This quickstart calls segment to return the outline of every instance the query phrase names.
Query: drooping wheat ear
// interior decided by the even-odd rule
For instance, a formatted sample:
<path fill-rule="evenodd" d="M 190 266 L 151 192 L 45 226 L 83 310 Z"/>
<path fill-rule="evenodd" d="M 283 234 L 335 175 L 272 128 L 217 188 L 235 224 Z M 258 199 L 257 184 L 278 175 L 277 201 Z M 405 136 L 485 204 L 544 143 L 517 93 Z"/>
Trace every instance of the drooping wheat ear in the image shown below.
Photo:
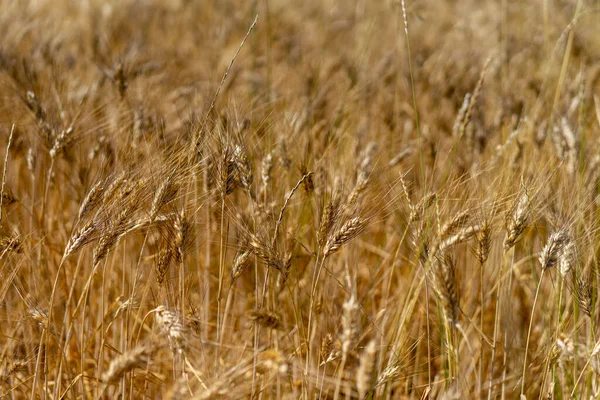
<path fill-rule="evenodd" d="M 577 250 L 576 243 L 572 236 L 568 233 L 568 238 L 563 250 L 559 256 L 558 263 L 558 267 L 561 277 L 566 280 L 568 274 L 572 271 L 577 262 Z"/>
<path fill-rule="evenodd" d="M 325 246 L 328 237 L 339 215 L 339 208 L 340 202 L 338 198 L 331 198 L 326 204 L 323 210 L 320 223 L 319 229 L 317 234 L 318 242 L 321 247 Z"/>
<path fill-rule="evenodd" d="M 102 203 L 106 205 L 112 201 L 116 197 L 121 193 L 123 186 L 130 186 L 130 182 L 126 180 L 127 175 L 125 171 L 123 171 L 118 175 L 116 176 L 108 186 L 105 191 L 102 199 Z"/>
<path fill-rule="evenodd" d="M 369 177 L 367 173 L 359 175 L 358 179 L 353 189 L 348 196 L 344 205 L 344 209 L 351 213 L 355 210 L 358 204 L 358 201 L 361 195 L 366 189 L 369 181 Z"/>
<path fill-rule="evenodd" d="M 186 374 L 182 374 L 171 386 L 165 395 L 165 399 L 172 400 L 176 400 L 187 399 L 190 397 L 189 380 Z"/>
<path fill-rule="evenodd" d="M 50 324 L 47 312 L 44 310 L 32 304 L 28 304 L 28 312 L 31 319 L 36 322 L 39 327 L 50 332 L 54 333 L 54 328 Z"/>
<path fill-rule="evenodd" d="M 409 218 L 409 223 L 419 220 L 422 218 L 426 210 L 434 204 L 437 198 L 436 192 L 425 195 L 416 205 L 411 205 L 411 212 Z"/>
<path fill-rule="evenodd" d="M 49 151 L 49 156 L 53 159 L 55 158 L 68 142 L 72 139 L 71 136 L 73 132 L 73 128 L 74 127 L 70 126 L 66 129 L 62 129 L 59 133 L 54 135 L 54 143 L 52 147 Z"/>
<path fill-rule="evenodd" d="M 548 269 L 554 267 L 558 263 L 562 256 L 564 251 L 570 240 L 569 236 L 566 229 L 561 228 L 550 235 L 544 248 L 539 257 L 539 261 L 543 269 Z"/>
<path fill-rule="evenodd" d="M 148 361 L 148 359 L 152 351 L 152 347 L 147 345 L 141 345 L 123 353 L 114 358 L 107 369 L 102 376 L 101 380 L 107 384 L 114 382 L 137 366 Z"/>
<path fill-rule="evenodd" d="M 346 222 L 328 238 L 323 250 L 323 256 L 326 257 L 338 251 L 343 246 L 362 233 L 365 228 L 365 220 L 360 217 L 354 217 Z"/>
<path fill-rule="evenodd" d="M 19 237 L 15 236 L 11 237 L 9 236 L 0 237 L 0 260 L 4 254 L 9 253 L 21 253 L 23 249 L 22 248 L 22 241 Z"/>
<path fill-rule="evenodd" d="M 285 287 L 287 283 L 291 268 L 292 262 L 292 256 L 290 252 L 284 256 L 283 262 L 283 266 L 279 273 L 276 284 L 277 293 L 279 294 Z"/>
<path fill-rule="evenodd" d="M 587 173 L 586 178 L 585 185 L 588 191 L 591 193 L 592 199 L 596 197 L 598 189 L 598 184 L 600 180 L 600 153 L 596 153 L 587 163 L 586 169 Z M 598 142 L 597 140 L 594 147 L 598 148 Z"/>
<path fill-rule="evenodd" d="M 16 197 L 10 193 L 6 188 L 4 192 L 2 192 L 2 206 L 4 207 L 9 206 L 12 204 L 16 203 L 17 201 Z"/>
<path fill-rule="evenodd" d="M 334 342 L 333 336 L 331 333 L 327 333 L 323 338 L 321 342 L 320 353 L 320 357 L 322 365 L 323 364 L 327 363 L 329 360 L 333 350 Z"/>
<path fill-rule="evenodd" d="M 575 133 L 569 124 L 568 120 L 564 116 L 561 120 L 561 127 L 562 137 L 567 149 L 566 153 L 567 165 L 567 173 L 572 176 L 574 175 L 577 169 L 578 146 L 579 142 L 577 137 Z"/>
<path fill-rule="evenodd" d="M 343 354 L 347 355 L 357 342 L 360 334 L 360 312 L 359 305 L 354 294 L 343 304 L 342 321 L 342 348 Z"/>
<path fill-rule="evenodd" d="M 0 382 L 5 382 L 12 374 L 23 371 L 27 371 L 27 362 L 24 360 L 18 359 L 13 361 L 5 367 L 0 371 Z"/>
<path fill-rule="evenodd" d="M 250 189 L 253 179 L 252 169 L 246 153 L 243 147 L 237 144 L 234 149 L 233 160 L 239 176 L 240 182 L 245 189 Z"/>
<path fill-rule="evenodd" d="M 374 154 L 376 152 L 377 146 L 375 142 L 370 142 L 361 154 L 360 158 L 361 160 L 358 166 L 356 174 L 356 182 L 352 191 L 349 195 L 346 201 L 345 207 L 349 209 L 353 209 L 362 193 L 364 192 L 367 187 L 371 170 L 371 166 L 373 162 Z"/>
<path fill-rule="evenodd" d="M 450 254 L 444 253 L 439 255 L 434 259 L 433 272 L 435 282 L 435 286 L 441 300 L 446 318 L 450 324 L 456 324 L 458 321 L 458 314 L 459 304 L 456 286 L 456 270 L 454 261 Z"/>
<path fill-rule="evenodd" d="M 175 261 L 180 264 L 184 258 L 187 251 L 192 244 L 192 227 L 183 209 L 177 216 L 174 222 L 175 234 L 176 232 L 174 246 L 175 244 Z"/>
<path fill-rule="evenodd" d="M 65 248 L 64 255 L 63 257 L 66 258 L 87 244 L 94 240 L 94 234 L 97 230 L 98 226 L 95 221 L 91 220 L 71 236 Z"/>
<path fill-rule="evenodd" d="M 261 185 L 260 189 L 261 197 L 264 197 L 266 194 L 268 186 L 271 181 L 272 175 L 271 177 L 273 166 L 273 155 L 271 151 L 262 159 L 261 166 Z"/>
<path fill-rule="evenodd" d="M 280 373 L 285 374 L 288 370 L 288 365 L 285 359 L 282 354 L 278 350 L 272 349 L 268 349 L 258 354 L 257 361 L 256 365 L 257 373 L 264 375 L 271 373 Z"/>
<path fill-rule="evenodd" d="M 468 108 L 470 104 L 471 94 L 467 92 L 464 98 L 461 106 L 458 112 L 453 126 L 452 133 L 453 137 L 457 137 L 460 134 L 462 125 Z"/>
<path fill-rule="evenodd" d="M 425 265 L 429 257 L 430 253 L 430 244 L 427 239 L 425 235 L 423 227 L 421 223 L 420 226 L 416 226 L 412 234 L 411 235 L 410 242 L 412 245 L 419 261 L 421 265 Z"/>
<path fill-rule="evenodd" d="M 289 170 L 291 166 L 291 161 L 289 157 L 289 151 L 288 153 L 287 143 L 285 135 L 281 135 L 277 143 L 276 153 L 277 159 L 279 163 L 284 169 Z"/>
<path fill-rule="evenodd" d="M 174 179 L 175 170 L 173 173 L 166 177 L 161 183 L 156 191 L 151 207 L 149 218 L 151 222 L 155 219 L 162 207 L 172 201 L 175 197 L 177 193 L 178 189 Z"/>
<path fill-rule="evenodd" d="M 307 179 L 303 179 L 302 184 L 304 189 L 307 194 L 311 194 L 315 189 L 312 173 L 308 168 L 306 164 L 302 163 L 301 163 L 299 167 L 300 172 L 304 178 L 305 175 Z"/>
<path fill-rule="evenodd" d="M 404 196 L 405 196 L 410 208 L 411 212 L 412 214 L 412 212 L 414 205 L 411 200 L 411 197 L 409 191 L 408 186 L 404 178 L 405 174 L 401 172 L 399 175 L 399 179 L 401 184 Z"/>
<path fill-rule="evenodd" d="M 356 378 L 357 387 L 360 399 L 364 399 L 373 387 L 375 380 L 375 373 L 377 354 L 377 349 L 376 342 L 372 339 L 368 344 L 365 350 L 360 357 L 360 362 Z"/>
<path fill-rule="evenodd" d="M 269 267 L 277 269 L 279 271 L 281 271 L 283 267 L 283 262 L 281 258 L 275 249 L 271 246 L 266 244 L 262 241 L 258 239 L 259 238 L 255 236 L 251 239 L 249 244 L 253 251 L 256 256 Z"/>
<path fill-rule="evenodd" d="M 193 305 L 189 305 L 188 309 L 186 313 L 186 317 L 185 319 L 187 327 L 191 328 L 194 332 L 195 334 L 199 335 L 201 331 L 201 328 L 200 319 L 198 316 L 198 312 L 197 307 Z"/>
<path fill-rule="evenodd" d="M 414 153 L 414 149 L 410 147 L 404 149 L 397 154 L 388 162 L 387 166 L 388 168 L 392 168 L 398 165 L 408 157 Z"/>
<path fill-rule="evenodd" d="M 442 226 L 440 232 L 440 237 L 442 239 L 455 234 L 459 230 L 465 226 L 469 221 L 471 217 L 471 210 L 466 210 L 460 212 Z"/>
<path fill-rule="evenodd" d="M 134 206 L 133 204 L 128 206 L 116 216 L 118 217 L 111 221 L 101 234 L 99 241 L 93 252 L 93 265 L 97 265 L 108 253 L 117 242 L 123 232 L 125 231 L 126 225 L 132 214 Z"/>
<path fill-rule="evenodd" d="M 506 224 L 506 236 L 504 242 L 504 249 L 507 251 L 514 246 L 522 233 L 528 225 L 528 221 L 531 214 L 531 210 L 529 198 L 526 190 L 521 190 L 520 194 L 513 204 L 506 217 L 505 226 Z"/>
<path fill-rule="evenodd" d="M 231 279 L 232 283 L 236 281 L 250 264 L 251 249 L 247 248 L 242 251 L 238 252 L 234 259 L 231 272 Z"/>
<path fill-rule="evenodd" d="M 179 315 L 175 312 L 161 305 L 154 310 L 156 314 L 155 320 L 162 332 L 167 336 L 173 352 L 184 353 L 187 346 L 187 342 L 186 338 L 187 330 L 181 322 Z"/>
<path fill-rule="evenodd" d="M 159 286 L 163 285 L 170 266 L 174 256 L 172 248 L 168 247 L 159 252 L 157 261 L 155 269 L 156 276 L 156 280 Z"/>
<path fill-rule="evenodd" d="M 282 326 L 281 320 L 281 316 L 277 312 L 261 308 L 247 312 L 247 316 L 252 320 L 257 322 L 261 325 L 267 328 L 272 329 L 278 329 Z"/>
<path fill-rule="evenodd" d="M 578 278 L 575 283 L 574 292 L 575 297 L 578 304 L 581 309 L 587 316 L 591 318 L 592 309 L 593 301 L 593 293 L 592 288 L 587 279 L 583 278 Z"/>
<path fill-rule="evenodd" d="M 234 152 L 229 145 L 223 145 L 222 152 L 218 166 L 219 182 L 218 180 L 219 186 L 222 196 L 230 195 L 239 186 L 240 182 L 238 174 L 239 172 L 236 166 Z"/>
<path fill-rule="evenodd" d="M 481 226 L 477 225 L 465 227 L 451 236 L 448 237 L 440 243 L 437 249 L 441 252 L 445 251 L 449 248 L 457 244 L 467 241 L 475 235 L 481 230 Z M 431 254 L 435 255 L 437 251 L 432 251 Z"/>
<path fill-rule="evenodd" d="M 118 308 L 115 312 L 115 317 L 124 312 L 125 311 L 133 309 L 139 307 L 139 302 L 136 298 L 132 296 L 126 300 L 121 302 Z"/>
<path fill-rule="evenodd" d="M 104 187 L 101 181 L 95 184 L 86 195 L 81 204 L 78 213 L 78 221 L 82 220 L 92 211 L 100 204 L 104 194 Z"/>
<path fill-rule="evenodd" d="M 468 124 L 470 123 L 474 108 L 480 95 L 483 85 L 486 74 L 491 61 L 491 57 L 488 57 L 485 62 L 480 74 L 478 81 L 473 92 L 473 95 L 469 103 L 461 125 L 460 127 L 459 134 L 461 137 L 465 134 Z"/>
<path fill-rule="evenodd" d="M 480 225 L 481 228 L 476 234 L 477 245 L 475 249 L 475 254 L 477 258 L 481 265 L 482 265 L 487 261 L 491 247 L 492 242 L 491 239 L 492 234 L 491 229 L 491 222 L 486 219 Z"/>

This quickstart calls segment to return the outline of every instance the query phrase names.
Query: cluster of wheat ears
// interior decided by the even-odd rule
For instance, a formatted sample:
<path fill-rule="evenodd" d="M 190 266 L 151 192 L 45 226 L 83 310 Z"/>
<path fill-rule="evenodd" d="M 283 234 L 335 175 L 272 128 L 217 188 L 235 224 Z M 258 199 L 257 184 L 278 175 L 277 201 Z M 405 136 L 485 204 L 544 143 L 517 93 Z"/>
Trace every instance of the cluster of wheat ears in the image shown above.
<path fill-rule="evenodd" d="M 0 394 L 3 398 L 86 399 L 120 398 L 393 399 L 597 398 L 600 394 L 600 342 L 597 301 L 600 291 L 600 3 L 594 0 L 308 1 L 0 0 Z"/>

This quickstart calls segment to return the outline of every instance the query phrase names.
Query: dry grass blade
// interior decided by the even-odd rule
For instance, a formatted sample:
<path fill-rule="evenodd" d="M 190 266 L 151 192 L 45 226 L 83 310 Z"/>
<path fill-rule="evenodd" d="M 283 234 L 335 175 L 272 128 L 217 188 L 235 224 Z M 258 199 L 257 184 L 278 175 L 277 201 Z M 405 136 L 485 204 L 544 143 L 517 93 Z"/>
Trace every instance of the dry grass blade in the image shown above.
<path fill-rule="evenodd" d="M 14 197 L 5 192 L 6 175 L 8 162 L 9 152 L 12 142 L 15 126 L 13 123 L 9 136 L 5 156 L 3 167 L 3 171 L 1 184 L 0 189 L 0 228 L 2 225 L 2 216 L 3 218 L 2 209 L 4 204 L 10 204 L 15 201 Z"/>

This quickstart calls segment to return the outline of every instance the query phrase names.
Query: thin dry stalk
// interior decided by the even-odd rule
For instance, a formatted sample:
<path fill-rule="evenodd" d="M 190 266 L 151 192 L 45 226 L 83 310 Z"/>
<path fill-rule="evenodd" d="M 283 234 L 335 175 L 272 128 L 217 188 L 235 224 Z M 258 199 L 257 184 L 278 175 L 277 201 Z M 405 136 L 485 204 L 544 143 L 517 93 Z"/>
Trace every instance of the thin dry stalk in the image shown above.
<path fill-rule="evenodd" d="M 203 133 L 205 126 L 209 119 L 209 117 L 214 108 L 220 92 L 231 69 L 237 58 L 247 39 L 254 28 L 258 20 L 258 16 L 257 14 L 253 22 L 250 26 L 240 45 L 231 60 L 211 101 L 211 103 L 203 120 L 199 127 L 195 131 L 194 140 L 193 142 L 194 146 L 191 150 L 191 154 L 197 151 L 200 146 L 202 145 L 203 141 L 200 135 Z"/>
<path fill-rule="evenodd" d="M 491 61 L 491 57 L 488 57 L 485 62 L 479 78 L 473 93 L 472 99 L 470 100 L 463 120 L 460 128 L 459 133 L 461 137 L 465 134 L 468 124 L 470 123 L 475 104 L 476 104 L 481 92 L 482 86 L 483 88 L 484 79 Z"/>
<path fill-rule="evenodd" d="M 272 243 L 275 243 L 281 223 L 282 223 L 284 213 L 292 197 L 296 191 L 306 180 L 311 178 L 312 172 L 306 172 L 302 177 L 297 183 L 287 196 L 281 209 L 275 227 Z"/>
<path fill-rule="evenodd" d="M 2 182 L 0 188 L 0 228 L 2 225 L 2 209 L 5 198 L 5 192 L 6 174 L 8 162 L 9 152 L 13 137 L 15 126 L 13 123 L 9 136 L 4 162 L 3 169 Z M 6 194 L 7 200 L 10 200 L 10 197 Z M 11 201 L 7 201 L 7 203 L 9 202 Z"/>

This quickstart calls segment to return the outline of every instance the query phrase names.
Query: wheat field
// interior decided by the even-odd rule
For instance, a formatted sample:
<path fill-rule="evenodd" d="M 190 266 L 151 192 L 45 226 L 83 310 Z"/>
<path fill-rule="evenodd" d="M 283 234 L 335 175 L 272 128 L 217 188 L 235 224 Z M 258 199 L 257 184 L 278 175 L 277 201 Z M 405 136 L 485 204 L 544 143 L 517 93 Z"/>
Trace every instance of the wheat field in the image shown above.
<path fill-rule="evenodd" d="M 600 293 L 600 0 L 440 0 L 318 1 L 0 0 L 0 397 L 10 399 L 570 399 L 600 398 L 600 339 L 596 303 Z"/>

